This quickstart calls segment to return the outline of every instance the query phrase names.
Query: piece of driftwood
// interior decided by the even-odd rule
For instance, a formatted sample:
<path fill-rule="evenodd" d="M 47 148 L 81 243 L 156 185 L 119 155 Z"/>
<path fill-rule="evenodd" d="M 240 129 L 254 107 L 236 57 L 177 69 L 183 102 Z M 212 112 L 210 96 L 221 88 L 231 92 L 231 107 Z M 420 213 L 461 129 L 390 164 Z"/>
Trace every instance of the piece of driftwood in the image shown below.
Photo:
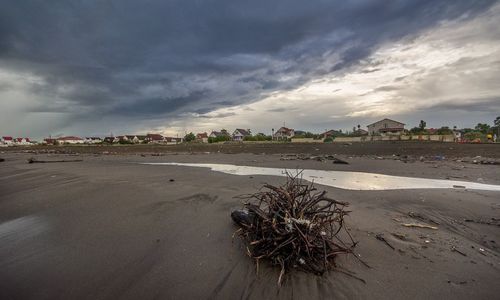
<path fill-rule="evenodd" d="M 413 223 L 404 223 L 403 226 L 408 227 L 413 227 L 424 228 L 436 230 L 438 229 L 438 227 L 425 224 Z"/>
<path fill-rule="evenodd" d="M 239 197 L 245 200 L 243 209 L 233 211 L 231 215 L 232 219 L 240 228 L 235 234 L 239 235 L 245 243 L 247 255 L 254 259 L 258 267 L 260 260 L 267 261 L 281 269 L 278 281 L 278 286 L 282 283 L 285 273 L 293 268 L 320 275 L 335 266 L 336 255 L 353 253 L 356 243 L 345 226 L 344 219 L 348 212 L 346 208 L 349 204 L 326 197 L 326 191 L 318 191 L 313 185 L 302 181 L 298 172 L 295 176 L 288 174 L 286 183 L 282 186 L 264 185 L 258 193 Z"/>
<path fill-rule="evenodd" d="M 463 256 L 467 256 L 465 253 L 459 250 L 458 250 L 454 245 L 451 249 L 452 252 L 456 252 L 462 255 Z"/>
<path fill-rule="evenodd" d="M 34 163 L 57 163 L 74 162 L 80 162 L 84 161 L 82 159 L 68 160 L 39 160 L 34 158 L 30 158 L 26 161 L 31 164 Z"/>

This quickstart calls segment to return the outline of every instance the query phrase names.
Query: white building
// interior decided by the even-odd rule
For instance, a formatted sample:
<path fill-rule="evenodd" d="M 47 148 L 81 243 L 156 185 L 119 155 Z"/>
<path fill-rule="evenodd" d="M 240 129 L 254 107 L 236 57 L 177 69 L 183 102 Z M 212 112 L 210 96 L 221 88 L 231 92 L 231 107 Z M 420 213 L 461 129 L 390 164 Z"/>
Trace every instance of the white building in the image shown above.
<path fill-rule="evenodd" d="M 86 144 L 97 144 L 102 142 L 102 139 L 99 137 L 85 137 L 84 142 Z"/>
<path fill-rule="evenodd" d="M 234 141 L 243 141 L 246 136 L 251 136 L 251 134 L 250 129 L 237 129 L 233 132 L 232 136 Z"/>
<path fill-rule="evenodd" d="M 19 145 L 23 146 L 32 145 L 32 144 L 29 138 L 24 138 L 21 137 L 14 139 L 14 143 L 15 145 Z"/>
<path fill-rule="evenodd" d="M 286 140 L 292 138 L 295 134 L 295 133 L 294 129 L 289 128 L 285 127 L 280 127 L 273 135 L 273 140 Z"/>
<path fill-rule="evenodd" d="M 405 127 L 404 129 L 405 124 L 397 121 L 385 118 L 385 119 L 376 122 L 371 124 L 367 125 L 369 134 L 372 135 L 400 135 L 404 133 Z"/>
<path fill-rule="evenodd" d="M 63 137 L 57 138 L 58 143 L 63 144 L 82 144 L 84 143 L 84 139 L 80 138 L 81 137 L 71 136 L 67 136 Z"/>

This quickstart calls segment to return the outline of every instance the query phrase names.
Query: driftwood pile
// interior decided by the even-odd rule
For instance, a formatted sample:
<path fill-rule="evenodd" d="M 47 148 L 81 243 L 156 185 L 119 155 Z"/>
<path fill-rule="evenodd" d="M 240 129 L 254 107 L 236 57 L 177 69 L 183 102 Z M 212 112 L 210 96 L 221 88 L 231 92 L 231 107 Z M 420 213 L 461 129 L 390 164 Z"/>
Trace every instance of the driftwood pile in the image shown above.
<path fill-rule="evenodd" d="M 294 176 L 288 173 L 287 182 L 282 186 L 264 185 L 260 191 L 254 194 L 241 196 L 245 201 L 244 209 L 233 211 L 231 215 L 234 222 L 241 227 L 236 232 L 246 244 L 247 254 L 256 261 L 258 271 L 259 263 L 261 259 L 281 268 L 277 285 L 281 285 L 285 273 L 293 268 L 320 275 L 335 266 L 336 255 L 352 253 L 356 243 L 344 225 L 344 218 L 347 214 L 346 208 L 348 203 L 342 202 L 326 197 L 326 191 L 319 191 L 311 184 L 304 183 L 299 173 Z"/>

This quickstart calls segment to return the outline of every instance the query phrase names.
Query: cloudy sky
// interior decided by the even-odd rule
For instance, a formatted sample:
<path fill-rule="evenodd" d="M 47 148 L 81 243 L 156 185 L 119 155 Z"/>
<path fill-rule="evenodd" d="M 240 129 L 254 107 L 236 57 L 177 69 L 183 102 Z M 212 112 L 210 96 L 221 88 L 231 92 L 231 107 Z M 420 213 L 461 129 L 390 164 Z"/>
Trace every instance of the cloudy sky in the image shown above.
<path fill-rule="evenodd" d="M 266 132 L 284 125 L 303 130 L 348 129 L 359 124 L 363 126 L 384 117 L 394 118 L 413 127 L 423 118 L 430 127 L 443 126 L 472 127 L 479 122 L 491 123 L 500 113 L 500 5 L 497 1 L 383 0 L 379 1 L 227 0 L 188 0 L 170 1 L 136 0 L 66 1 L 5 0 L 0 10 L 0 135 L 42 137 L 50 135 L 98 135 L 155 132 L 171 135 L 220 129 L 251 128 L 253 132 Z"/>

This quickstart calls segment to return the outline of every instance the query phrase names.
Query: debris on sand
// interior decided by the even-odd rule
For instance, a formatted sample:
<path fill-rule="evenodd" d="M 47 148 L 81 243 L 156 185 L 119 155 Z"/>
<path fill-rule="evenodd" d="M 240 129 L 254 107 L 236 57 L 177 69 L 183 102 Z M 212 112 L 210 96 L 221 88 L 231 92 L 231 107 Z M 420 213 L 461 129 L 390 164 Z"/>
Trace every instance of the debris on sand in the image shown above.
<path fill-rule="evenodd" d="M 465 253 L 459 250 L 454 246 L 452 246 L 451 250 L 452 252 L 456 252 L 462 255 L 463 256 L 467 256 Z"/>
<path fill-rule="evenodd" d="M 247 254 L 256 261 L 258 271 L 259 260 L 262 259 L 280 267 L 281 271 L 278 280 L 278 286 L 282 283 L 284 274 L 293 268 L 320 275 L 335 266 L 336 255 L 352 253 L 356 243 L 345 226 L 344 217 L 349 213 L 345 209 L 349 203 L 342 202 L 326 197 L 326 191 L 319 192 L 312 184 L 304 184 L 299 173 L 295 176 L 287 173 L 287 182 L 282 186 L 264 185 L 261 191 L 254 194 L 239 197 L 245 200 L 244 208 L 232 212 L 231 217 L 240 228 L 234 233 L 239 235 L 246 245 Z"/>
<path fill-rule="evenodd" d="M 343 160 L 340 159 L 332 156 L 331 160 L 333 160 L 333 163 L 336 164 L 350 164 L 347 161 Z"/>
<path fill-rule="evenodd" d="M 412 218 L 417 219 L 424 222 L 428 222 L 432 223 L 436 225 L 440 225 L 440 223 L 430 218 L 419 213 L 410 211 L 409 213 L 408 211 L 408 216 Z"/>
<path fill-rule="evenodd" d="M 403 226 L 408 227 L 413 227 L 424 228 L 436 230 L 439 228 L 437 227 L 425 224 L 413 223 L 404 223 Z"/>
<path fill-rule="evenodd" d="M 323 162 L 329 160 L 333 161 L 334 164 L 348 164 L 350 163 L 346 161 L 338 158 L 332 155 L 318 155 L 288 154 L 284 154 L 283 156 L 282 154 L 280 160 L 286 161 L 289 160 L 313 160 Z"/>
<path fill-rule="evenodd" d="M 0 162 L 4 162 L 6 160 L 4 158 L 0 158 Z"/>
<path fill-rule="evenodd" d="M 82 159 L 70 160 L 38 160 L 34 158 L 30 158 L 26 161 L 31 164 L 34 163 L 56 163 L 73 162 L 80 162 L 84 161 Z"/>
<path fill-rule="evenodd" d="M 497 160 L 481 159 L 480 160 L 481 156 L 477 156 L 470 162 L 473 164 L 491 165 L 500 165 L 500 161 Z"/>
<path fill-rule="evenodd" d="M 379 240 L 383 242 L 393 250 L 395 250 L 395 249 L 384 237 L 382 233 L 380 233 L 375 236 L 377 240 Z"/>
<path fill-rule="evenodd" d="M 500 226 L 500 219 L 492 217 L 488 220 L 480 219 L 464 219 L 465 223 L 466 222 L 481 224 L 497 226 Z"/>

